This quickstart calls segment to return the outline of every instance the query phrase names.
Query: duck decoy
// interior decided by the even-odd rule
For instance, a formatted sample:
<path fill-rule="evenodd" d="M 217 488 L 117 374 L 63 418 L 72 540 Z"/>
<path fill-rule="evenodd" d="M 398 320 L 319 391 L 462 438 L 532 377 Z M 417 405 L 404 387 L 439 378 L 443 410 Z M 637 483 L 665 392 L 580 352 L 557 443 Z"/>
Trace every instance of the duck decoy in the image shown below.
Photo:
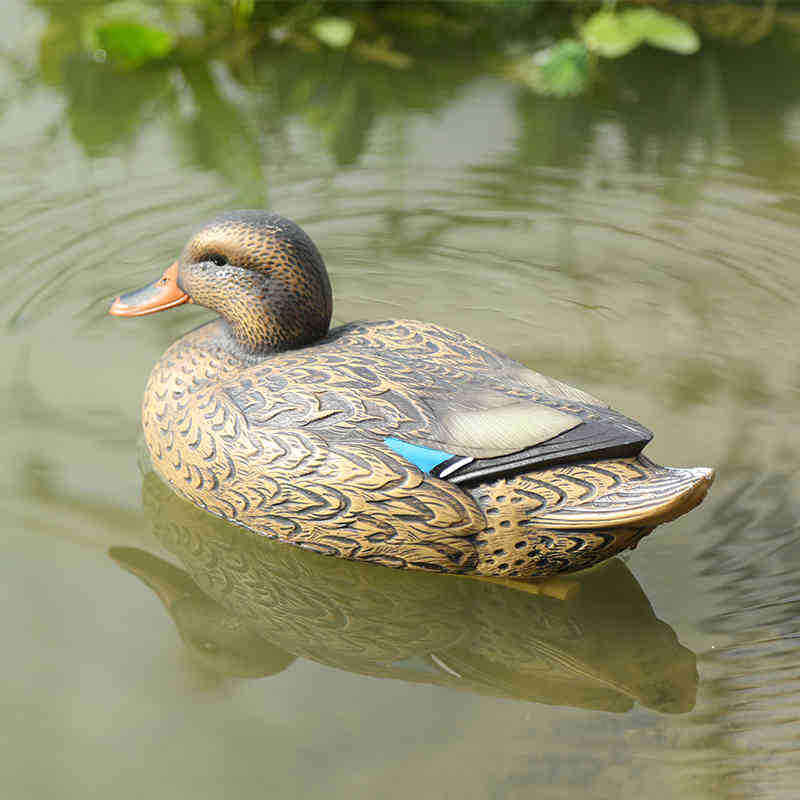
<path fill-rule="evenodd" d="M 154 284 L 117 297 L 109 311 L 116 316 L 141 316 L 192 302 L 218 312 L 219 318 L 190 331 L 169 348 L 152 370 L 141 407 L 144 437 L 155 470 L 175 491 L 203 509 L 256 532 L 323 553 L 395 567 L 513 578 L 539 577 L 588 567 L 634 545 L 658 524 L 684 514 L 703 499 L 714 477 L 711 468 L 674 469 L 656 465 L 641 453 L 652 433 L 586 392 L 540 374 L 470 337 L 434 324 L 407 320 L 351 323 L 329 330 L 333 295 L 323 259 L 309 236 L 296 224 L 274 213 L 236 210 L 212 220 L 191 237 L 179 257 Z"/>

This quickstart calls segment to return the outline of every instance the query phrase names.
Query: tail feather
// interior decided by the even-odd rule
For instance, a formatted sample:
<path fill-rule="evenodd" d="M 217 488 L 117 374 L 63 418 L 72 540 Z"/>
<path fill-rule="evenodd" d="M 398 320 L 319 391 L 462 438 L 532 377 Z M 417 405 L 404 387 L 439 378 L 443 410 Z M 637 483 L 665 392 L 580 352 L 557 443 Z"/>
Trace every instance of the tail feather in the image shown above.
<path fill-rule="evenodd" d="M 702 501 L 714 479 L 714 470 L 707 468 L 670 468 L 657 465 L 640 455 L 637 459 L 629 459 L 639 467 L 639 474 L 624 476 L 608 485 L 607 481 L 591 482 L 599 488 L 590 497 L 535 513 L 535 522 L 556 529 L 612 527 L 643 524 L 654 525 L 672 520 L 688 512 Z M 605 472 L 614 471 L 615 462 L 601 462 L 580 468 L 583 480 L 597 470 Z"/>
<path fill-rule="evenodd" d="M 655 464 L 641 455 L 562 465 L 528 472 L 478 487 L 474 491 L 474 496 L 492 526 L 505 530 L 518 530 L 533 526 L 559 530 L 584 530 L 606 528 L 653 526 L 676 518 L 689 511 L 702 501 L 715 476 L 713 470 L 706 468 L 669 468 Z"/>

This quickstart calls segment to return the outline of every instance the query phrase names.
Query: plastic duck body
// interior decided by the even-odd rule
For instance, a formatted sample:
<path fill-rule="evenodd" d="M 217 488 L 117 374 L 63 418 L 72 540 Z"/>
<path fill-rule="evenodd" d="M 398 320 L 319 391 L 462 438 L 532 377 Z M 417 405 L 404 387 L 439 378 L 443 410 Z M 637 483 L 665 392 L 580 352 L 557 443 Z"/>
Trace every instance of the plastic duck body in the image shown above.
<path fill-rule="evenodd" d="M 465 335 L 431 324 L 408 320 L 354 323 L 329 331 L 332 294 L 322 258 L 308 236 L 293 223 L 277 215 L 254 211 L 229 213 L 200 229 L 159 282 L 116 299 L 110 313 L 134 317 L 193 301 L 220 312 L 220 318 L 192 331 L 170 347 L 153 369 L 144 396 L 142 418 L 145 438 L 156 472 L 193 504 L 259 533 L 320 552 L 397 567 L 508 577 L 543 576 L 587 567 L 637 543 L 655 525 L 681 515 L 701 501 L 713 478 L 712 470 L 660 468 L 640 454 L 652 433 L 585 392 L 533 371 Z"/>

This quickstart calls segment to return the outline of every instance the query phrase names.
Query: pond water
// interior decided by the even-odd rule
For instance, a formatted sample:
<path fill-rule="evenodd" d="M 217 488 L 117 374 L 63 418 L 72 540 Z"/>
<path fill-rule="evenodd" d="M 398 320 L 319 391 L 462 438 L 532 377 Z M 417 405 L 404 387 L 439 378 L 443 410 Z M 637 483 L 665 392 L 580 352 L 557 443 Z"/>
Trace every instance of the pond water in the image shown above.
<path fill-rule="evenodd" d="M 13 0 L 1 31 L 0 182 L 6 260 L 0 272 L 3 557 L 0 561 L 3 649 L 0 779 L 7 797 L 217 797 L 700 798 L 794 798 L 800 779 L 800 473 L 800 327 L 797 320 L 800 238 L 800 86 L 796 36 L 749 45 L 710 41 L 692 58 L 644 50 L 605 66 L 603 81 L 580 99 L 546 99 L 458 57 L 398 69 L 302 52 L 253 58 L 236 76 L 223 62 L 123 73 L 91 61 L 72 60 L 59 73 L 45 68 L 47 14 Z M 121 321 L 105 315 L 112 296 L 160 275 L 196 225 L 225 208 L 264 206 L 294 218 L 316 240 L 333 277 L 336 322 L 410 316 L 464 330 L 539 370 L 584 388 L 656 431 L 648 454 L 665 465 L 714 465 L 718 480 L 701 508 L 657 531 L 623 562 L 564 580 L 543 593 L 467 579 L 410 574 L 338 562 L 250 537 L 185 507 L 139 469 L 139 403 L 149 368 L 171 341 L 209 315 L 187 307 L 146 319 Z"/>

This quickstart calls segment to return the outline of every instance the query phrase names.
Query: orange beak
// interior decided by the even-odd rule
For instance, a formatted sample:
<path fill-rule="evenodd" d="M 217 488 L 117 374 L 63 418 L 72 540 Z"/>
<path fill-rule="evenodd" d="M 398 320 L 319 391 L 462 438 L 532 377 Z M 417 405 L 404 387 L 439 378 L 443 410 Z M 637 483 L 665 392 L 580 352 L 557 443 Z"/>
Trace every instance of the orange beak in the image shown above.
<path fill-rule="evenodd" d="M 176 261 L 166 270 L 160 279 L 140 289 L 129 292 L 116 298 L 110 308 L 109 313 L 116 316 L 138 316 L 145 315 L 168 309 L 191 301 L 191 297 L 178 286 L 178 262 Z"/>

